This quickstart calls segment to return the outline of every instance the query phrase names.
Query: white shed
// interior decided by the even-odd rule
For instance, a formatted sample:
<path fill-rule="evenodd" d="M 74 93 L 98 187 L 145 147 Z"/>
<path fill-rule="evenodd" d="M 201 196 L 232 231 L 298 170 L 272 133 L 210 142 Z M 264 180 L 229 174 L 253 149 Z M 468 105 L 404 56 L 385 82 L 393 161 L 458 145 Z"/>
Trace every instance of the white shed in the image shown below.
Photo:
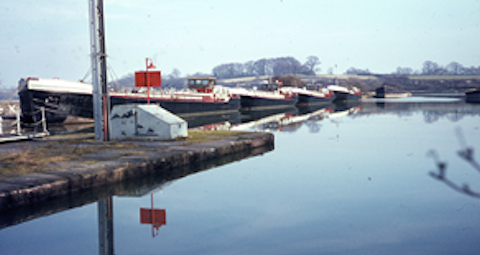
<path fill-rule="evenodd" d="M 125 105 L 117 105 L 113 107 L 110 116 L 110 139 L 139 138 L 165 140 L 174 139 L 180 137 L 188 137 L 188 123 L 179 117 L 155 104 L 145 105 L 147 104 L 127 104 Z"/>

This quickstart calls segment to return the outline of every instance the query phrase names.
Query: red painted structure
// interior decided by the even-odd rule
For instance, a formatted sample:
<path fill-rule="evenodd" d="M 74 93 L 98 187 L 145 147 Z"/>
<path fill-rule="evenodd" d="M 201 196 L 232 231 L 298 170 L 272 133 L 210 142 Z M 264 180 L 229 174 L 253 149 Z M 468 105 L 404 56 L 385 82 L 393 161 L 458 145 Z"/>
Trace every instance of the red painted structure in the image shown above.
<path fill-rule="evenodd" d="M 148 70 L 150 69 L 154 69 L 157 67 L 153 65 L 153 63 L 152 59 L 146 58 L 146 70 L 144 73 L 143 71 L 135 72 L 135 86 L 138 87 L 142 87 L 146 86 L 147 88 L 147 104 L 150 104 L 150 87 L 161 87 L 161 76 L 160 71 L 154 71 L 149 73 Z"/>

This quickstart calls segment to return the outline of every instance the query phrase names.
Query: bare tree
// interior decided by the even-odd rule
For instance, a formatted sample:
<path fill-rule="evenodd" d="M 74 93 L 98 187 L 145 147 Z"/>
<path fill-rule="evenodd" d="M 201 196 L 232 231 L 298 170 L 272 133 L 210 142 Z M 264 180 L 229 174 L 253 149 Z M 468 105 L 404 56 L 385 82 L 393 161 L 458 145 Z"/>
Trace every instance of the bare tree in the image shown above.
<path fill-rule="evenodd" d="M 423 63 L 422 74 L 425 75 L 439 75 L 446 74 L 446 70 L 442 67 L 436 63 L 431 61 L 426 61 Z"/>
<path fill-rule="evenodd" d="M 333 73 L 333 67 L 329 67 L 327 73 L 327 74 L 332 75 Z"/>
<path fill-rule="evenodd" d="M 181 76 L 181 72 L 176 68 L 174 68 L 171 73 L 172 74 L 168 75 L 168 78 L 171 79 L 175 79 L 180 77 Z"/>
<path fill-rule="evenodd" d="M 243 64 L 239 63 L 227 63 L 229 64 L 224 64 L 216 66 L 213 70 L 213 74 L 215 77 L 222 78 L 229 78 L 240 77 L 244 76 L 244 68 Z"/>
<path fill-rule="evenodd" d="M 273 75 L 277 75 L 296 74 L 301 73 L 302 69 L 302 66 L 299 61 L 292 57 L 280 57 L 282 58 L 277 58 L 273 60 Z"/>
<path fill-rule="evenodd" d="M 459 63 L 454 61 L 454 62 L 449 63 L 446 67 L 446 70 L 448 74 L 457 75 L 463 74 L 464 72 L 464 67 L 460 64 Z"/>
<path fill-rule="evenodd" d="M 409 67 L 397 67 L 396 74 L 405 75 L 411 75 L 413 73 L 413 69 Z"/>
<path fill-rule="evenodd" d="M 254 76 L 256 75 L 255 70 L 255 68 L 254 61 L 249 61 L 244 64 L 244 70 L 245 76 Z"/>
<path fill-rule="evenodd" d="M 253 65 L 254 65 L 254 71 L 256 75 L 266 75 L 267 73 L 266 74 L 267 59 L 263 58 L 265 59 L 262 59 L 255 61 Z"/>
<path fill-rule="evenodd" d="M 315 75 L 315 73 L 320 71 L 322 69 L 316 67 L 321 64 L 321 63 L 318 57 L 313 55 L 308 57 L 307 56 L 307 61 L 305 62 L 303 66 L 304 66 L 307 72 L 313 75 Z"/>

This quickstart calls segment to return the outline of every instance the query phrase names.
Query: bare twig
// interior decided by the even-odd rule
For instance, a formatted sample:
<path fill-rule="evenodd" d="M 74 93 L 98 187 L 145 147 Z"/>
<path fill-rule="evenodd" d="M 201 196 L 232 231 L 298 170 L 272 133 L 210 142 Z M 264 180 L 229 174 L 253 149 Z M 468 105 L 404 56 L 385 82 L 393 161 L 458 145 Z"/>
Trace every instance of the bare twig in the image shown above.
<path fill-rule="evenodd" d="M 460 145 L 462 149 L 457 152 L 460 157 L 464 159 L 468 162 L 480 173 L 480 165 L 474 158 L 474 148 L 468 146 L 464 137 L 463 132 L 461 128 L 457 127 L 456 131 L 457 137 L 460 143 Z"/>
<path fill-rule="evenodd" d="M 433 158 L 437 167 L 438 172 L 429 172 L 430 176 L 446 184 L 446 185 L 459 192 L 470 196 L 480 198 L 480 193 L 472 191 L 467 183 L 463 184 L 463 186 L 456 184 L 452 181 L 446 177 L 446 173 L 447 163 L 440 161 L 439 157 L 436 151 L 432 149 L 426 154 Z M 461 148 L 457 153 L 460 157 L 464 159 L 472 165 L 472 167 L 480 173 L 480 165 L 474 158 L 474 150 L 472 147 L 468 147 L 461 128 L 456 128 L 456 135 L 460 143 Z"/>

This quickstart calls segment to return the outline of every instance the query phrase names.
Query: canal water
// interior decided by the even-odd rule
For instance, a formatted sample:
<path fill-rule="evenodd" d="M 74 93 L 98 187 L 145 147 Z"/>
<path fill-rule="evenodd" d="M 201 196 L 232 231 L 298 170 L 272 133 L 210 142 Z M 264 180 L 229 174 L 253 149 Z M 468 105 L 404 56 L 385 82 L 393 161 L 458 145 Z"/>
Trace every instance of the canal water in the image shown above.
<path fill-rule="evenodd" d="M 243 159 L 235 157 L 230 163 L 212 164 L 213 168 L 196 170 L 182 178 L 153 177 L 124 185 L 129 188 L 111 188 L 113 196 L 88 194 L 78 201 L 74 198 L 56 204 L 0 215 L 0 254 L 253 254 L 480 254 L 480 197 L 462 192 L 465 184 L 471 192 L 480 192 L 480 105 L 466 104 L 456 99 L 411 97 L 402 99 L 366 100 L 360 104 L 338 105 L 320 109 L 290 109 L 286 112 L 248 113 L 225 117 L 203 128 L 260 131 L 272 132 L 275 136 L 275 150 Z M 444 180 L 433 178 L 440 173 L 438 166 L 443 166 Z"/>

